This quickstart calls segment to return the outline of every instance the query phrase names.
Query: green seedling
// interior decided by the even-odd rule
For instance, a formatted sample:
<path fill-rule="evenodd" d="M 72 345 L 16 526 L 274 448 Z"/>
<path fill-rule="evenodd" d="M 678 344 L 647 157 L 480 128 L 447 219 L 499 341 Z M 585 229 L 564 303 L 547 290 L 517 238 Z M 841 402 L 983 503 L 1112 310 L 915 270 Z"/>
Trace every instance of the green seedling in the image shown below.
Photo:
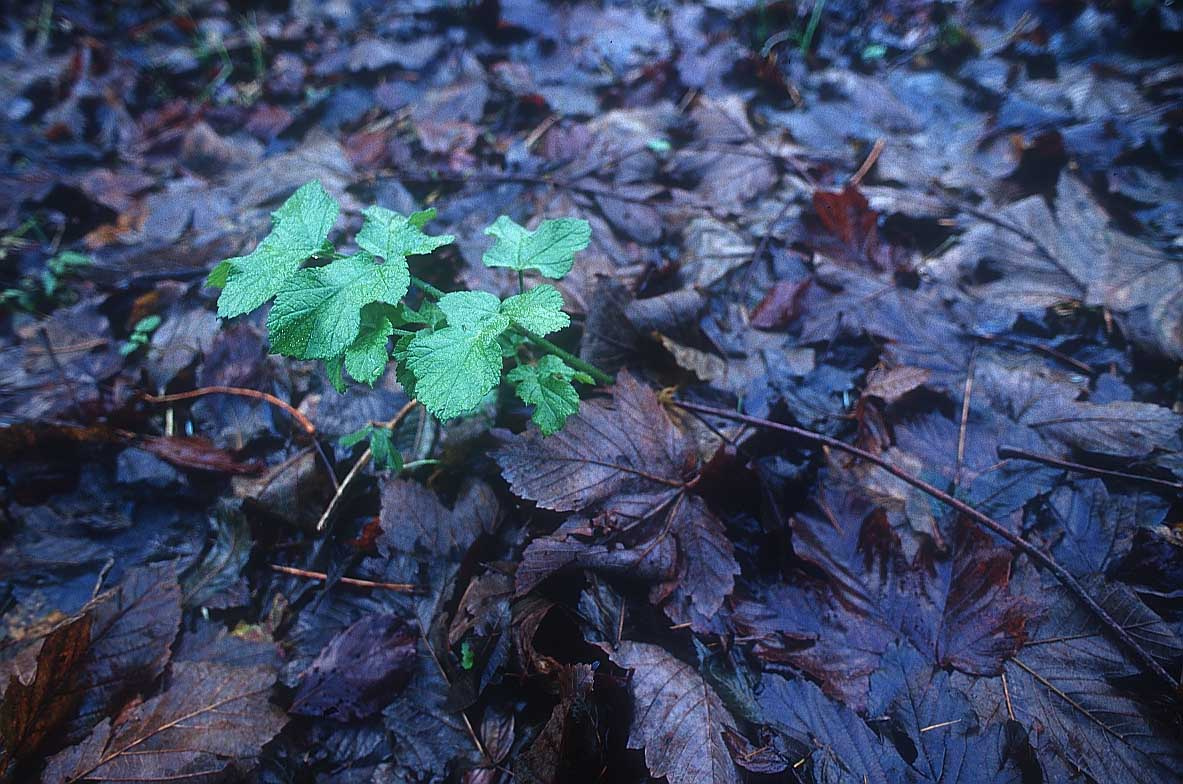
<path fill-rule="evenodd" d="M 124 356 L 129 356 L 150 343 L 152 333 L 161 325 L 162 321 L 161 316 L 153 314 L 140 319 L 135 325 L 127 341 L 120 345 L 120 353 Z"/>
<path fill-rule="evenodd" d="M 266 324 L 273 354 L 323 362 L 328 382 L 341 393 L 347 389 L 347 377 L 372 386 L 395 360 L 397 377 L 405 390 L 441 420 L 470 414 L 506 379 L 523 401 L 535 407 L 531 417 L 545 435 L 555 433 L 578 408 L 579 396 L 573 384 L 611 383 L 611 377 L 550 342 L 545 336 L 569 326 L 561 293 L 548 282 L 526 288 L 524 275 L 528 270 L 555 281 L 572 270 L 576 254 L 590 244 L 590 225 L 572 217 L 544 221 L 532 232 L 503 215 L 485 230 L 495 240 L 482 259 L 486 266 L 512 269 L 518 272 L 519 294 L 503 299 L 484 291 L 442 291 L 412 274 L 408 259 L 425 256 L 455 240 L 451 235 L 431 235 L 424 228 L 436 215 L 433 208 L 406 216 L 376 205 L 363 210 L 364 222 L 355 239 L 358 251 L 344 255 L 329 241 L 340 207 L 318 181 L 304 184 L 273 215 L 273 229 L 250 254 L 221 261 L 210 274 L 206 284 L 219 289 L 218 315 L 228 320 L 273 302 Z M 390 437 L 372 428 L 346 437 L 354 443 Z M 405 299 L 413 287 L 423 294 L 414 306 Z M 374 457 L 394 452 L 379 443 Z"/>

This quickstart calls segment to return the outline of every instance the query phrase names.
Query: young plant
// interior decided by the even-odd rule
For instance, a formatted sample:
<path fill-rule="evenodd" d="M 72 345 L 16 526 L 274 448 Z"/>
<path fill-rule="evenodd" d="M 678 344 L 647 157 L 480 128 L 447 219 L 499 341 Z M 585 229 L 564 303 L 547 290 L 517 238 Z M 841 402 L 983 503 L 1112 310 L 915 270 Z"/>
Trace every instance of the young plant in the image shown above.
<path fill-rule="evenodd" d="M 0 302 L 32 313 L 53 310 L 59 305 L 68 303 L 73 295 L 64 285 L 66 279 L 77 277 L 91 262 L 90 257 L 73 251 L 64 251 L 49 259 L 39 276 L 25 276 L 20 282 L 18 286 L 0 291 Z"/>
<path fill-rule="evenodd" d="M 150 343 L 152 333 L 159 327 L 162 322 L 161 316 L 153 314 L 140 319 L 134 326 L 128 340 L 120 346 L 120 353 L 124 356 L 129 356 Z"/>
<path fill-rule="evenodd" d="M 394 358 L 399 383 L 441 421 L 472 412 L 501 383 L 507 359 L 514 365 L 505 376 L 523 401 L 534 406 L 532 418 L 544 434 L 553 434 L 578 407 L 579 397 L 573 383 L 611 383 L 611 377 L 550 342 L 544 337 L 569 325 L 561 293 L 549 283 L 525 288 L 524 271 L 531 270 L 555 281 L 571 271 L 575 257 L 591 241 L 588 222 L 570 218 L 545 221 L 532 232 L 502 215 L 485 232 L 496 239 L 483 258 L 485 266 L 517 270 L 520 293 L 503 300 L 485 291 L 444 292 L 411 274 L 408 257 L 425 255 L 454 241 L 453 235 L 429 235 L 423 229 L 436 214 L 434 208 L 404 216 L 377 205 L 363 210 L 364 222 L 354 241 L 360 250 L 346 256 L 328 240 L 340 207 L 317 180 L 300 187 L 273 215 L 273 229 L 250 254 L 221 261 L 208 276 L 207 285 L 219 288 L 218 315 L 227 319 L 250 312 L 273 300 L 267 323 L 272 352 L 296 358 L 322 360 L 330 384 L 343 393 L 347 376 L 373 386 Z M 417 308 L 404 301 L 412 286 L 424 294 Z"/>

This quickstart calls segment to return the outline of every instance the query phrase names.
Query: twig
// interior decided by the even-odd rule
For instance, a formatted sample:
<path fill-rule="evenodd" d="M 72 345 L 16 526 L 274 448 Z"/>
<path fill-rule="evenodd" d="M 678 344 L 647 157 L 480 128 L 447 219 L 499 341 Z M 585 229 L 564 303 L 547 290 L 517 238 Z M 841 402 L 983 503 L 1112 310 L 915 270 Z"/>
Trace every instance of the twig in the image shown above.
<path fill-rule="evenodd" d="M 310 435 L 314 435 L 316 431 L 314 424 L 303 414 L 288 403 L 269 393 L 251 389 L 226 386 L 209 386 L 187 392 L 157 396 L 143 394 L 142 398 L 148 402 L 155 404 L 161 404 L 199 397 L 211 394 L 225 394 L 263 400 L 285 411 Z"/>
<path fill-rule="evenodd" d="M 1178 682 L 1091 596 L 1069 572 L 1050 556 L 984 513 L 872 453 L 832 437 L 806 429 L 710 406 L 680 401 L 671 401 L 673 405 L 685 409 L 783 432 L 811 442 L 829 447 L 866 460 L 966 516 L 1010 543 L 1040 565 L 1049 570 L 1066 589 L 1092 613 L 1137 662 L 1145 672 L 1155 675 L 1177 695 L 1181 693 Z"/>
<path fill-rule="evenodd" d="M 866 159 L 850 180 L 850 184 L 857 187 L 877 161 L 886 145 L 886 138 L 879 138 L 876 141 Z"/>
<path fill-rule="evenodd" d="M 1040 463 L 1076 472 L 1145 483 L 1178 492 L 1183 490 L 1183 482 L 1176 482 L 1143 475 L 1107 469 L 1074 462 L 1057 458 L 1053 456 L 1034 453 L 1020 448 L 1005 446 L 998 446 L 997 454 L 1000 459 L 1018 459 Z"/>
<path fill-rule="evenodd" d="M 978 346 L 976 344 L 971 351 L 969 359 L 964 387 L 957 446 L 956 467 L 953 486 L 954 492 L 960 486 L 967 440 L 968 425 L 976 364 L 976 359 Z"/>
<path fill-rule="evenodd" d="M 404 593 L 413 593 L 420 589 L 417 585 L 406 583 L 396 583 L 373 581 L 347 577 L 342 577 L 337 580 L 344 584 L 365 588 L 375 588 Z M 329 578 L 326 573 L 312 571 L 281 565 L 271 564 L 270 568 L 276 572 L 289 575 L 326 582 Z"/>
<path fill-rule="evenodd" d="M 316 531 L 322 531 L 341 503 L 346 490 L 371 460 L 373 455 L 372 449 L 367 447 L 337 488 L 333 497 L 318 520 L 316 527 Z M 382 425 L 389 430 L 395 428 L 410 411 L 418 404 L 418 400 L 410 400 L 398 411 L 392 419 Z"/>

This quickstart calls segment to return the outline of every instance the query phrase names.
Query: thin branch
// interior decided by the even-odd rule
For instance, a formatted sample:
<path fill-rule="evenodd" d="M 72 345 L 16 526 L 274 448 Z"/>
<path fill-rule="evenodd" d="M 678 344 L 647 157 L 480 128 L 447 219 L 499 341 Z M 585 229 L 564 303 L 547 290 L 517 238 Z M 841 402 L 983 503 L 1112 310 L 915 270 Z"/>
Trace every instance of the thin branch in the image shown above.
<path fill-rule="evenodd" d="M 1069 572 L 1050 556 L 997 521 L 962 501 L 872 453 L 832 437 L 806 429 L 715 407 L 681 401 L 670 401 L 677 407 L 786 433 L 807 441 L 829 447 L 866 460 L 966 516 L 1010 543 L 1040 565 L 1049 570 L 1066 589 L 1088 609 L 1137 662 L 1144 671 L 1154 675 L 1171 688 L 1173 693 L 1181 694 L 1179 684 L 1080 584 Z"/>
<path fill-rule="evenodd" d="M 997 454 L 1000 459 L 1019 459 L 1043 464 L 1075 472 L 1145 483 L 1176 492 L 1183 491 L 1183 482 L 1171 481 L 1149 476 L 1107 469 L 1074 462 L 1017 448 L 1003 445 L 998 447 Z"/>
<path fill-rule="evenodd" d="M 187 392 L 157 396 L 143 394 L 142 398 L 150 403 L 161 404 L 199 397 L 212 394 L 225 394 L 262 400 L 282 409 L 294 419 L 306 433 L 313 435 L 317 432 L 314 424 L 303 414 L 291 405 L 272 394 L 252 389 L 226 386 L 209 386 Z"/>
<path fill-rule="evenodd" d="M 322 531 L 341 503 L 347 489 L 370 461 L 373 455 L 372 449 L 367 447 L 337 488 L 333 497 L 318 520 L 316 527 L 316 531 Z M 381 425 L 385 428 L 394 429 L 418 404 L 418 400 L 410 400 L 399 410 L 391 420 Z"/>
<path fill-rule="evenodd" d="M 418 585 L 407 583 L 396 583 L 375 581 L 346 577 L 342 577 L 337 580 L 343 584 L 351 585 L 356 587 L 381 589 L 404 593 L 413 593 L 419 590 Z M 312 571 L 276 564 L 270 564 L 271 570 L 283 574 L 326 582 L 329 578 L 326 573 Z"/>

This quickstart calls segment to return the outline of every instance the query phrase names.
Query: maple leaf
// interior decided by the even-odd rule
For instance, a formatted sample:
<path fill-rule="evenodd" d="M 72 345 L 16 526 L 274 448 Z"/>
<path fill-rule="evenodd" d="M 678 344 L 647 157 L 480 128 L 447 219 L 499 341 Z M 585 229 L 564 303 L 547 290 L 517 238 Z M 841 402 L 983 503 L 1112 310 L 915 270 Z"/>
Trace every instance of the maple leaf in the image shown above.
<path fill-rule="evenodd" d="M 517 438 L 495 455 L 514 493 L 556 511 L 579 511 L 593 522 L 581 531 L 574 521 L 552 536 L 537 539 L 528 547 L 518 573 L 518 592 L 523 592 L 557 569 L 578 566 L 614 570 L 643 567 L 643 573 L 656 582 L 652 596 L 677 623 L 688 622 L 704 629 L 733 588 L 739 568 L 724 527 L 702 500 L 690 492 L 687 485 L 697 465 L 693 445 L 670 421 L 653 392 L 624 371 L 618 376 L 612 400 L 587 403 L 558 433 L 545 438 L 536 432 Z M 666 563 L 661 562 L 676 551 L 676 558 Z"/>
<path fill-rule="evenodd" d="M 878 737 L 853 710 L 827 697 L 815 684 L 803 679 L 789 681 L 777 675 L 763 674 L 758 691 L 758 699 L 764 721 L 794 742 L 796 754 L 809 759 L 813 780 L 817 782 L 884 782 L 898 780 L 903 772 L 903 762 L 889 745 Z"/>
<path fill-rule="evenodd" d="M 930 548 L 922 549 L 908 562 L 884 512 L 853 493 L 832 488 L 823 494 L 816 514 L 800 514 L 793 523 L 795 554 L 819 568 L 827 581 L 825 587 L 781 585 L 763 602 L 744 602 L 735 610 L 738 625 L 757 640 L 758 656 L 791 662 L 817 678 L 828 692 L 859 708 L 864 704 L 868 682 L 884 651 L 900 636 L 909 640 L 932 662 L 973 674 L 992 675 L 1000 671 L 1004 660 L 1018 650 L 1026 639 L 1026 624 L 1033 611 L 1031 602 L 1010 589 L 1010 552 L 992 545 L 987 536 L 964 522 L 954 530 L 952 557 L 942 557 Z"/>
<path fill-rule="evenodd" d="M 1063 780 L 1081 771 L 1093 781 L 1133 781 L 1163 784 L 1176 781 L 1183 762 L 1183 751 L 1119 683 L 1137 672 L 1092 615 L 1059 586 L 1043 586 L 1041 590 L 1052 602 L 1026 647 L 1005 665 L 1008 699 L 1003 699 L 1002 684 L 993 680 L 978 680 L 971 695 L 981 716 L 1010 716 L 1025 724 L 1049 780 Z M 1168 667 L 1183 654 L 1183 644 L 1168 626 L 1123 585 L 1095 580 L 1085 580 L 1085 587 L 1113 617 L 1118 619 L 1144 648 Z"/>
<path fill-rule="evenodd" d="M 502 215 L 484 232 L 496 238 L 494 245 L 485 253 L 483 260 L 486 267 L 506 267 L 519 271 L 535 269 L 548 278 L 561 279 L 573 268 L 575 254 L 589 246 L 591 232 L 590 225 L 586 220 L 570 218 L 553 219 L 544 221 L 532 232 L 519 225 L 507 216 Z"/>
<path fill-rule="evenodd" d="M 1004 207 L 989 221 L 976 222 L 961 238 L 957 245 L 929 268 L 942 279 L 963 284 L 981 270 L 988 272 L 988 282 L 969 284 L 971 293 L 1017 311 L 1039 311 L 1062 302 L 1080 302 L 1092 306 L 1103 306 L 1118 314 L 1130 337 L 1174 358 L 1183 357 L 1183 311 L 1177 307 L 1183 293 L 1183 263 L 1156 248 L 1111 227 L 1108 215 L 1077 176 L 1065 169 L 1059 178 L 1054 210 L 1041 196 L 1032 196 Z"/>
<path fill-rule="evenodd" d="M 249 255 L 225 260 L 215 267 L 207 279 L 207 285 L 223 289 L 218 301 L 218 315 L 224 319 L 247 313 L 259 307 L 278 293 L 282 287 L 299 269 L 301 264 L 323 248 L 339 212 L 339 205 L 315 179 L 297 189 L 273 215 L 273 229 Z"/>
<path fill-rule="evenodd" d="M 177 662 L 172 666 L 169 686 L 164 692 L 121 713 L 114 721 L 105 718 L 81 743 L 50 758 L 42 780 L 48 784 L 65 784 L 83 780 L 160 782 L 222 775 L 234 766 L 252 768 L 261 749 L 287 723 L 284 713 L 269 702 L 275 672 L 265 667 L 235 667 L 207 662 Z"/>
<path fill-rule="evenodd" d="M 1021 750 L 1009 741 L 1005 723 L 998 722 L 982 727 L 966 695 L 952 686 L 949 673 L 936 668 L 908 643 L 900 643 L 888 649 L 877 672 L 872 675 L 868 704 L 868 716 L 889 717 L 911 746 L 896 741 L 896 747 L 916 753 L 909 763 L 909 780 L 948 784 L 978 782 L 1019 784 L 1023 779 L 1017 758 Z"/>
<path fill-rule="evenodd" d="M 718 695 L 696 670 L 656 645 L 623 641 L 617 648 L 608 652 L 613 664 L 633 671 L 629 683 L 633 704 L 633 720 L 628 739 L 629 748 L 644 750 L 646 764 L 652 776 L 658 778 L 666 777 L 671 784 L 737 784 L 739 778 L 722 734 L 724 729 L 734 729 L 734 722 Z"/>

